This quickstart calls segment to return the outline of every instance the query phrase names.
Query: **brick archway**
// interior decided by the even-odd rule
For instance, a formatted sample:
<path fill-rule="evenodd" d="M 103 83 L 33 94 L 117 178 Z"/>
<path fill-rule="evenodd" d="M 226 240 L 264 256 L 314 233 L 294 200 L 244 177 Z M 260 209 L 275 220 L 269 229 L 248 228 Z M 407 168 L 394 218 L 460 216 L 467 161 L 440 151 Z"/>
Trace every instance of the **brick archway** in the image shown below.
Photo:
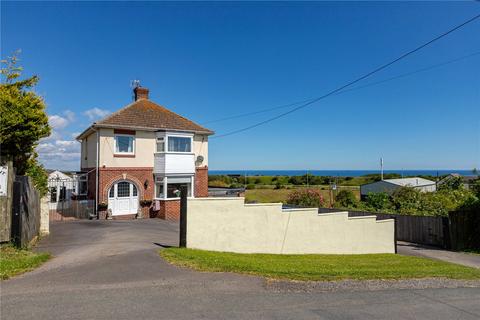
<path fill-rule="evenodd" d="M 107 203 L 108 199 L 108 193 L 111 187 L 116 183 L 123 181 L 127 181 L 134 184 L 136 186 L 138 193 L 139 200 L 143 199 L 144 197 L 144 190 L 143 183 L 139 181 L 139 179 L 131 175 L 127 174 L 124 176 L 122 173 L 111 178 L 103 184 L 102 194 L 102 198 L 101 202 Z"/>

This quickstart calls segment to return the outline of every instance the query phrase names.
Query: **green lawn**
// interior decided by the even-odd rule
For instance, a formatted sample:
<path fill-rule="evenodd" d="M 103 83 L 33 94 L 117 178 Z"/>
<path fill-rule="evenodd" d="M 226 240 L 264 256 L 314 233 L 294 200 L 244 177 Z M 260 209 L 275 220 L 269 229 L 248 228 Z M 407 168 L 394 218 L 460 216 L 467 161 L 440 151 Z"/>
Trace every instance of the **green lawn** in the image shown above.
<path fill-rule="evenodd" d="M 37 267 L 50 258 L 50 255 L 47 253 L 35 253 L 28 250 L 21 250 L 17 249 L 12 246 L 8 245 L 0 246 L 0 279 L 4 280 L 15 275 L 32 270 Z"/>
<path fill-rule="evenodd" d="M 179 248 L 168 248 L 158 252 L 164 259 L 173 264 L 184 267 L 188 267 L 201 271 L 224 272 L 233 272 L 257 275 L 273 278 L 299 280 L 327 281 L 345 279 L 399 279 L 437 277 L 460 279 L 480 279 L 480 270 L 444 262 L 422 258 L 389 254 L 347 255 L 285 255 L 263 254 L 243 254 L 207 251 Z"/>
<path fill-rule="evenodd" d="M 288 196 L 294 189 L 249 189 L 251 190 L 246 190 L 245 197 L 246 202 L 270 203 L 275 202 L 279 202 L 286 203 Z M 325 205 L 329 207 L 330 201 L 330 191 L 317 186 L 312 186 L 311 189 L 316 189 L 320 191 L 325 200 Z M 344 189 L 352 190 L 355 195 L 359 198 L 359 189 L 349 188 Z"/>

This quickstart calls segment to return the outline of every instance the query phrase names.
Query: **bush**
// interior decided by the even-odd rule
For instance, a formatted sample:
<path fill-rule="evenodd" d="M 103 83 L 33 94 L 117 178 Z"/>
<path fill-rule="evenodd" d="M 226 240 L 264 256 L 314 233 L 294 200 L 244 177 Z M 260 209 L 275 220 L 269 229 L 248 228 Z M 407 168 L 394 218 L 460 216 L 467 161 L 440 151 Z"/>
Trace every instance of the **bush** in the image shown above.
<path fill-rule="evenodd" d="M 288 195 L 287 202 L 289 204 L 305 207 L 320 207 L 324 206 L 325 200 L 318 190 L 314 189 L 298 189 L 293 191 Z"/>
<path fill-rule="evenodd" d="M 48 191 L 48 176 L 43 166 L 37 162 L 36 157 L 32 157 L 27 161 L 26 170 L 25 174 L 30 177 L 31 177 L 33 184 L 38 191 L 41 197 L 45 196 Z"/>
<path fill-rule="evenodd" d="M 390 196 L 386 193 L 369 193 L 366 198 L 365 201 L 365 206 L 369 209 L 376 211 L 387 211 L 393 207 Z"/>
<path fill-rule="evenodd" d="M 247 190 L 250 190 L 255 189 L 255 184 L 248 184 L 246 187 Z"/>
<path fill-rule="evenodd" d="M 285 186 L 279 182 L 278 181 L 275 185 L 274 189 L 281 189 L 285 188 Z"/>
<path fill-rule="evenodd" d="M 351 208 L 356 207 L 358 202 L 354 194 L 351 190 L 341 190 L 337 195 L 335 201 L 335 207 L 344 208 Z"/>

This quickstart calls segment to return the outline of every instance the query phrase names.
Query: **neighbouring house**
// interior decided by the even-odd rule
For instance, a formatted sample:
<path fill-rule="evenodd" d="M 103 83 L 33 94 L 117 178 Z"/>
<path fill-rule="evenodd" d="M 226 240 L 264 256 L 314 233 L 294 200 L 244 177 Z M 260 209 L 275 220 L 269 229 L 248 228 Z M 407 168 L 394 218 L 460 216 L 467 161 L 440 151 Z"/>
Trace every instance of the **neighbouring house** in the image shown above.
<path fill-rule="evenodd" d="M 68 216 L 75 216 L 74 211 L 78 210 L 78 204 L 79 200 L 83 204 L 87 199 L 88 182 L 87 181 L 87 174 L 79 172 L 71 172 L 55 170 L 47 170 L 48 174 L 48 203 L 50 220 L 62 220 Z"/>
<path fill-rule="evenodd" d="M 409 178 L 387 179 L 366 184 L 360 186 L 360 194 L 362 198 L 366 197 L 370 193 L 384 193 L 391 194 L 397 190 L 402 187 L 409 187 L 414 188 L 422 192 L 432 192 L 436 191 L 436 182 L 426 179 L 418 177 L 413 177 Z"/>
<path fill-rule="evenodd" d="M 478 176 L 473 176 L 475 175 L 469 176 L 464 176 L 456 173 L 452 173 L 447 175 L 440 180 L 437 185 L 439 187 L 446 183 L 447 183 L 455 179 L 460 179 L 462 184 L 465 189 L 470 189 L 470 186 L 473 185 L 478 178 Z"/>
<path fill-rule="evenodd" d="M 170 220 L 179 220 L 179 200 L 177 192 L 182 185 L 187 185 L 190 198 L 208 196 L 208 138 L 213 132 L 149 100 L 149 89 L 137 86 L 134 90 L 134 102 L 99 121 L 95 122 L 77 137 L 81 144 L 81 170 L 88 174 L 88 198 L 97 201 L 97 217 L 105 219 L 110 212 L 113 218 L 138 218 L 157 217 Z"/>
<path fill-rule="evenodd" d="M 79 174 L 75 172 L 63 172 L 56 170 L 48 171 L 49 208 L 51 210 L 63 207 L 69 207 L 72 200 L 78 199 L 81 195 L 86 196 L 87 192 L 87 178 L 86 174 Z"/>

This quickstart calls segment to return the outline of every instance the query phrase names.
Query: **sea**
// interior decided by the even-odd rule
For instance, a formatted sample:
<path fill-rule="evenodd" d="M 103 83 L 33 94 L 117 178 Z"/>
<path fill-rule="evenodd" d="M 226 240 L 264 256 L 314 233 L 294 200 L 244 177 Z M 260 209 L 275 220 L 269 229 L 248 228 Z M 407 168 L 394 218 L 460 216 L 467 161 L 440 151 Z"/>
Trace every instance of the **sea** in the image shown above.
<path fill-rule="evenodd" d="M 380 170 L 209 170 L 209 175 L 236 175 L 259 176 L 300 176 L 308 173 L 312 175 L 320 176 L 356 177 L 371 174 L 380 174 Z M 384 170 L 384 174 L 392 173 L 396 173 L 406 177 L 409 176 L 416 176 L 420 175 L 439 176 L 455 173 L 466 176 L 469 176 L 473 175 L 472 170 L 458 170 L 454 169 L 450 170 L 400 170 Z"/>

